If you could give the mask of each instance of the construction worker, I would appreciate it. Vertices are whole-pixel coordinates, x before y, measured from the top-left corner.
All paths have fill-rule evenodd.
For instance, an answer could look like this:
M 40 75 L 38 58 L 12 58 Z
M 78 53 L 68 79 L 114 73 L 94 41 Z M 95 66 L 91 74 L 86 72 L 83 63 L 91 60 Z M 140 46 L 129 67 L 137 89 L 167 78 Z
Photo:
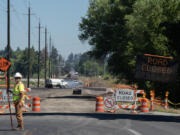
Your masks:
M 23 113 L 24 101 L 23 97 L 25 96 L 23 96 L 24 90 L 24 85 L 21 81 L 22 77 L 21 73 L 17 72 L 14 76 L 15 80 L 15 85 L 13 91 L 10 92 L 13 94 L 13 101 L 15 106 L 16 116 L 18 124 L 17 128 L 14 129 L 16 130 L 24 130 L 23 117 Z

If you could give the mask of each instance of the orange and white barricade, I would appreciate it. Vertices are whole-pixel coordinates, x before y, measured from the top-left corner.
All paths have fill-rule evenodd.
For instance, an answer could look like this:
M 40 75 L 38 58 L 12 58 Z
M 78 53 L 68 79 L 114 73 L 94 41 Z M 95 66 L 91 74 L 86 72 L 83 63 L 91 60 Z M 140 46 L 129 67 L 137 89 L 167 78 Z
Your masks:
M 141 108 L 141 112 L 149 112 L 149 110 L 148 99 L 147 98 L 143 98 Z
M 134 90 L 134 95 L 133 104 L 125 104 L 119 105 L 121 104 L 116 105 L 115 110 L 115 111 L 119 109 L 127 109 L 132 110 L 132 113 L 136 114 L 137 113 L 136 110 L 141 107 L 137 105 L 137 102 L 140 102 L 141 97 L 140 99 L 139 97 L 138 99 L 137 94 L 144 94 L 144 90 Z
M 37 111 L 35 112 L 40 111 L 40 97 L 34 97 L 32 101 L 32 111 Z
M 118 105 L 118 108 L 121 109 L 131 109 L 129 110 L 137 109 L 137 106 L 135 105 Z M 116 105 L 116 107 L 117 107 L 117 106 Z
M 134 90 L 134 93 L 137 94 L 144 94 L 144 90 Z
M 9 109 L 9 105 L 0 105 L 0 114 L 5 113 L 6 110 Z
M 30 111 L 31 107 L 31 100 L 32 98 L 29 94 L 30 91 L 31 93 L 31 88 L 25 88 L 25 93 L 24 91 L 25 100 L 24 98 L 25 102 L 24 104 L 25 110 L 25 112 L 28 112 L 29 109 Z
M 169 93 L 170 92 L 166 91 L 165 96 L 165 106 L 164 104 L 165 109 L 168 109 L 168 97 Z
M 7 98 L 6 100 L 7 97 L 2 97 L 4 96 L 3 93 L 5 92 L 6 94 L 6 90 L 0 90 L 0 100 L 1 104 L 0 107 L 0 114 L 7 112 L 9 108 L 9 105 L 7 105 L 7 100 L 6 102 Z M 27 94 L 27 93 L 31 91 L 31 88 L 25 88 L 24 97 L 25 95 L 25 101 L 24 105 L 26 112 L 28 111 L 26 110 L 31 108 L 31 102 L 26 104 L 26 100 L 30 100 L 29 101 L 31 100 L 31 96 Z M 14 105 L 11 105 L 11 109 L 14 110 L 15 109 Z M 12 96 L 10 99 L 10 102 L 12 102 Z
M 104 112 L 104 101 L 103 97 L 96 97 L 96 112 Z
M 154 109 L 154 95 L 155 97 L 154 91 L 150 91 L 151 100 L 150 103 L 150 111 L 153 111 Z

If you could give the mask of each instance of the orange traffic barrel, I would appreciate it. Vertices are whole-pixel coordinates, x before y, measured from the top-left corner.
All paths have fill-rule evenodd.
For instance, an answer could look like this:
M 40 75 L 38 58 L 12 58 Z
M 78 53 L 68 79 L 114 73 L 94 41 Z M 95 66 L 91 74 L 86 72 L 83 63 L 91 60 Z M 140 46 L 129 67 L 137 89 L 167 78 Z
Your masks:
M 38 97 L 34 97 L 32 101 L 32 111 L 40 111 L 40 98 Z
M 141 112 L 149 112 L 149 109 L 148 100 L 145 98 L 142 99 Z
M 96 97 L 96 112 L 104 112 L 104 101 L 103 97 Z

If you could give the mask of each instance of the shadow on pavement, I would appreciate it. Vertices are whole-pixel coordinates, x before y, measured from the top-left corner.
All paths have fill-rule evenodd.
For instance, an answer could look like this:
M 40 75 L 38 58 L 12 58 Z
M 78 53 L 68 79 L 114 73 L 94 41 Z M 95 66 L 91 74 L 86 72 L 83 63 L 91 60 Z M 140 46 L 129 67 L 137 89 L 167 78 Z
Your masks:
M 58 96 L 54 97 L 48 97 L 46 98 L 52 99 L 56 99 L 60 98 L 64 99 L 68 98 L 67 99 L 69 98 L 74 99 L 72 98 L 77 99 L 86 99 L 94 101 L 96 100 L 96 97 L 94 96 Z
M 2 131 L 9 131 L 7 132 L 11 131 L 15 131 L 11 129 L 0 129 L 0 133 Z
M 24 113 L 24 116 L 76 116 L 80 117 L 95 118 L 101 120 L 108 120 L 125 119 L 133 120 L 144 121 L 149 121 L 153 122 L 151 121 L 166 122 L 176 122 L 180 123 L 180 116 L 166 116 L 160 115 L 138 114 L 114 114 L 98 113 Z M 1 114 L 4 115 L 10 115 L 8 114 Z

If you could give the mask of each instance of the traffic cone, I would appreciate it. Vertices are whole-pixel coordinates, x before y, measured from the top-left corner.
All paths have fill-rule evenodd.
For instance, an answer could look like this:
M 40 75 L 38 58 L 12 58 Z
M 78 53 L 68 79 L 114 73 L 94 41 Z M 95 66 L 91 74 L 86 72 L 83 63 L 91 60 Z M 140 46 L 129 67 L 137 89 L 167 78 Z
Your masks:
M 137 112 L 138 111 L 134 110 L 130 113 L 135 114 L 137 114 Z
M 5 110 L 1 110 L 0 113 L 1 114 L 5 113 Z

